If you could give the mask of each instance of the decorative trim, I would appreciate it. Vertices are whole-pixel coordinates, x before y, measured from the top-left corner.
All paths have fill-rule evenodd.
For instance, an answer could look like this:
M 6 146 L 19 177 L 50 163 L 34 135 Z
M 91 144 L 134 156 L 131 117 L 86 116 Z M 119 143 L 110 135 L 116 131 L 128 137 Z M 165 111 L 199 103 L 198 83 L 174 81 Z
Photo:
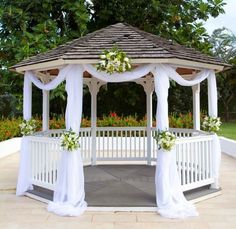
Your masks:
M 192 67 L 190 68 L 200 69 L 204 68 L 211 69 L 218 71 L 222 71 L 224 68 L 224 66 L 220 65 L 205 63 L 187 60 L 180 59 L 176 58 L 171 58 L 167 59 L 167 58 L 150 59 L 146 58 L 148 59 L 132 59 L 132 64 L 138 64 L 163 63 L 167 63 L 175 65 L 179 67 L 185 67 L 187 68 Z M 99 59 L 85 59 L 67 60 L 59 59 L 57 60 L 56 60 L 40 63 L 22 66 L 16 67 L 15 69 L 11 69 L 20 73 L 24 73 L 24 71 L 31 70 L 45 70 L 57 68 L 61 66 L 61 65 L 70 64 L 97 64 L 99 61 Z

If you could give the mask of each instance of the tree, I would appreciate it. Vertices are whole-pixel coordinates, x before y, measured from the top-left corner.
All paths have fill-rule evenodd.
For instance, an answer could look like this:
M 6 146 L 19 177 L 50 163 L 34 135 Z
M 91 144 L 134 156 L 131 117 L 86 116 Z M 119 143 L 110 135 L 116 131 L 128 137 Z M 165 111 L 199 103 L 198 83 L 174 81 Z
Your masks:
M 141 29 L 161 36 L 189 46 L 198 48 L 202 51 L 208 52 L 210 48 L 210 45 L 208 41 L 208 35 L 201 21 L 206 21 L 210 16 L 215 17 L 224 12 L 223 7 L 225 4 L 223 0 L 210 0 L 206 1 L 202 0 L 153 0 L 149 1 L 143 0 L 91 0 L 92 4 L 90 5 L 92 17 L 89 26 L 90 30 L 95 30 L 117 22 L 126 22 Z
M 149 1 L 143 0 L 91 0 L 92 4 L 90 6 L 92 16 L 88 26 L 89 30 L 96 30 L 111 24 L 119 22 L 126 22 L 141 29 L 166 38 L 171 40 L 197 49 L 208 54 L 212 46 L 209 41 L 209 37 L 203 25 L 202 21 L 206 21 L 210 16 L 217 17 L 219 14 L 224 13 L 223 7 L 225 4 L 223 0 L 211 0 L 207 1 L 201 0 L 153 0 Z M 182 87 L 172 83 L 171 86 L 169 96 L 169 102 L 170 112 L 187 112 L 192 109 L 192 103 L 189 99 L 192 95 L 192 90 L 187 87 Z M 123 94 L 119 85 L 113 87 L 113 94 Z M 100 100 L 105 101 L 105 91 L 98 94 Z M 139 95 L 137 88 L 133 87 L 134 93 L 135 94 Z M 137 101 L 142 98 L 138 95 Z M 117 109 L 114 111 L 120 112 Z
M 194 47 L 207 53 L 211 47 L 208 41 L 208 35 L 201 21 L 205 21 L 211 16 L 215 17 L 224 12 L 223 7 L 225 3 L 221 0 L 152 0 L 148 1 L 144 0 L 69 0 L 44 0 L 40 1 L 24 0 L 13 1 L 11 0 L 2 0 L 0 7 L 0 66 L 0 85 L 3 85 L 2 90 L 13 94 L 22 105 L 22 94 L 23 80 L 18 74 L 9 72 L 8 68 L 21 60 L 38 53 L 44 52 L 70 40 L 81 36 L 87 33 L 117 22 L 126 22 L 141 29 L 167 38 L 182 44 Z M 138 102 L 141 97 L 136 98 L 135 96 L 140 96 L 140 88 L 133 87 L 134 92 L 127 100 L 125 113 L 129 112 L 128 106 L 132 110 L 138 106 Z M 59 88 L 54 93 L 53 106 L 54 112 L 60 112 L 63 102 L 65 92 Z M 121 87 L 113 87 L 114 94 L 118 95 L 123 93 Z M 104 90 L 98 95 L 103 99 L 106 93 Z M 109 104 L 109 107 L 100 110 L 107 110 L 112 108 Z M 185 89 L 181 89 L 182 93 Z
M 210 41 L 213 47 L 212 50 L 213 54 L 221 59 L 225 62 L 232 64 L 232 68 L 218 74 L 217 81 L 220 105 L 221 104 L 224 106 L 221 108 L 224 112 L 224 117 L 225 121 L 229 121 L 230 117 L 230 108 L 232 109 L 236 101 L 236 45 L 236 36 L 229 29 L 225 28 L 221 28 L 214 31 L 211 37 Z
M 16 73 L 9 72 L 8 68 L 18 62 L 33 55 L 49 50 L 67 41 L 81 36 L 87 32 L 87 24 L 89 17 L 85 0 L 73 0 L 69 1 L 65 0 L 45 0 L 41 1 L 23 0 L 14 1 L 8 0 L 2 0 L 0 7 L 0 76 L 0 83 L 8 84 L 12 85 L 10 89 L 13 94 L 18 98 L 22 99 L 22 89 L 23 79 Z M 5 86 L 4 91 L 9 90 Z

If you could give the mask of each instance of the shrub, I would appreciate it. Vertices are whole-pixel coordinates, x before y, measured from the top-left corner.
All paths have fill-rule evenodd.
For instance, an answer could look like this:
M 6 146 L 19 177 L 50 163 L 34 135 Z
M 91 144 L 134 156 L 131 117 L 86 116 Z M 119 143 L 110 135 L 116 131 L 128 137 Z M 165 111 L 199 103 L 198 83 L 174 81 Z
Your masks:
M 0 122 L 0 141 L 6 140 L 14 137 L 18 137 L 21 136 L 19 125 L 22 121 L 22 118 L 14 118 L 12 119 L 1 119 Z
M 111 126 L 115 127 L 130 126 L 146 126 L 147 120 L 146 115 L 143 119 L 138 119 L 136 115 L 134 116 L 119 116 L 114 112 L 110 112 L 110 114 L 106 116 L 105 115 L 101 118 L 98 118 L 97 122 L 97 126 L 102 127 L 106 127 Z M 2 118 L 0 121 L 0 141 L 6 140 L 15 137 L 21 136 L 19 125 L 22 121 L 22 118 L 18 118 L 6 119 Z M 184 114 L 178 114 L 174 113 L 169 115 L 169 121 L 170 127 L 175 128 L 193 128 L 193 122 L 192 113 L 188 112 L 190 113 Z M 50 129 L 65 129 L 65 118 L 58 116 L 57 118 L 56 116 L 49 120 L 49 125 Z M 88 117 L 83 117 L 81 121 L 81 127 L 91 127 L 91 121 Z M 42 122 L 40 117 L 35 117 L 38 126 L 37 131 L 41 130 L 42 126 Z M 153 120 L 152 126 L 156 126 L 156 122 Z M 203 118 L 205 114 L 201 114 L 201 121 Z

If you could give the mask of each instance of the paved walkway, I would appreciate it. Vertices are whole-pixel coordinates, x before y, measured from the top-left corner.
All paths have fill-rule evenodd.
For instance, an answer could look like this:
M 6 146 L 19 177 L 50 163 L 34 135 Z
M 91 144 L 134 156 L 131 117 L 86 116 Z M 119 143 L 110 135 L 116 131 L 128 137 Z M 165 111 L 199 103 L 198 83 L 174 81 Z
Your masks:
M 46 206 L 45 204 L 26 197 L 18 197 L 14 196 L 19 157 L 17 153 L 0 160 L 0 228 L 25 228 L 23 229 L 52 228 L 58 229 L 62 228 L 97 229 L 97 228 L 104 229 L 155 229 L 173 229 L 214 229 L 236 229 L 236 160 L 224 154 L 222 158 L 221 177 L 222 195 L 202 202 L 196 205 L 200 215 L 199 217 L 182 220 L 171 220 L 160 217 L 158 214 L 149 212 L 87 212 L 83 215 L 79 217 L 59 217 L 46 211 Z

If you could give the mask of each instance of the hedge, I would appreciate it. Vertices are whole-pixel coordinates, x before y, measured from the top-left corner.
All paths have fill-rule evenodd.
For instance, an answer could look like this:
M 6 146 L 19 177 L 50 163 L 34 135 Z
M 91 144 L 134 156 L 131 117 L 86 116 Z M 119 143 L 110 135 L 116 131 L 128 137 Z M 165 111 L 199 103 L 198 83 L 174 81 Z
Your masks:
M 110 112 L 109 115 L 98 118 L 97 122 L 97 126 L 102 127 L 106 127 L 111 126 L 115 127 L 130 126 L 146 126 L 146 117 L 139 119 L 135 116 L 119 116 L 114 112 Z M 21 135 L 19 125 L 22 121 L 22 118 L 14 118 L 10 119 L 0 119 L 0 141 L 6 140 L 15 137 L 20 137 Z M 192 116 L 191 112 L 186 114 L 170 114 L 169 119 L 170 127 L 177 128 L 192 128 L 193 126 Z M 65 122 L 64 118 L 58 117 L 53 117 L 49 123 L 50 129 L 65 129 Z M 91 120 L 88 118 L 82 118 L 82 127 L 91 127 Z M 38 123 L 38 127 L 37 131 L 40 131 L 42 127 L 42 122 L 40 118 L 36 117 Z M 153 127 L 157 124 L 153 121 Z

